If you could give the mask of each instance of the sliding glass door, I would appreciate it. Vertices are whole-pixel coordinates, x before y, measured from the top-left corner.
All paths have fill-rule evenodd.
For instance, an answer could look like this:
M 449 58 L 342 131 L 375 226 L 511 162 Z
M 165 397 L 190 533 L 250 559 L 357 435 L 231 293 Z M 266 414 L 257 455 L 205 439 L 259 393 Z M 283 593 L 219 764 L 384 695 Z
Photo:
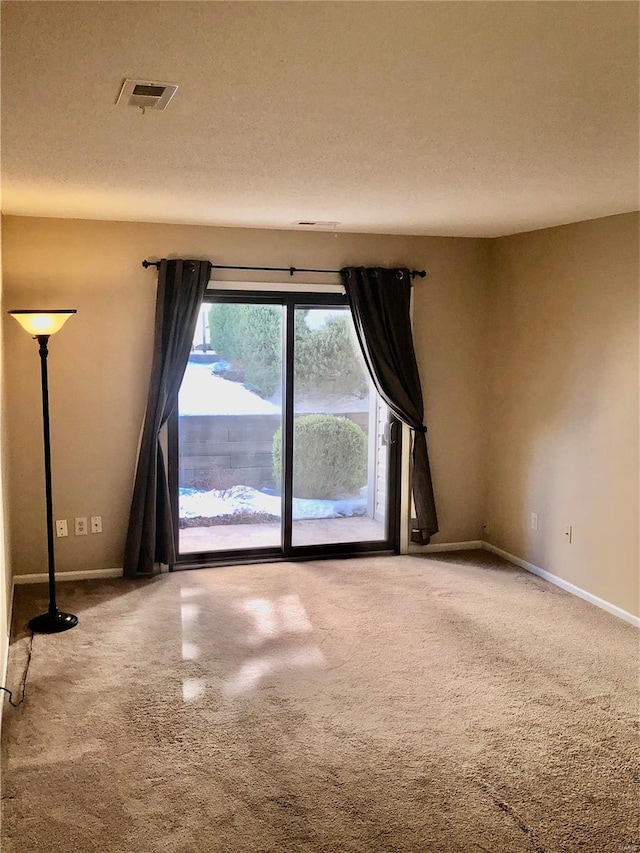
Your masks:
M 178 443 L 179 553 L 234 551 L 243 548 L 279 548 L 281 544 L 281 501 L 274 489 L 273 464 L 274 442 L 282 442 L 282 404 L 284 307 L 280 305 L 216 301 L 203 304 L 191 354 L 178 397 Z
M 386 540 L 386 496 L 387 488 L 386 451 L 376 418 L 384 409 L 370 382 L 358 345 L 350 313 L 347 307 L 326 307 L 296 306 L 294 324 L 298 332 L 294 348 L 292 493 L 293 497 L 292 528 L 292 547 L 352 542 Z
M 355 335 L 352 319 L 344 297 L 335 294 L 221 293 L 208 295 L 202 307 L 191 354 L 170 428 L 171 481 L 176 511 L 179 565 L 210 564 L 228 561 L 314 556 L 376 550 L 397 550 L 397 478 L 399 429 L 371 384 Z

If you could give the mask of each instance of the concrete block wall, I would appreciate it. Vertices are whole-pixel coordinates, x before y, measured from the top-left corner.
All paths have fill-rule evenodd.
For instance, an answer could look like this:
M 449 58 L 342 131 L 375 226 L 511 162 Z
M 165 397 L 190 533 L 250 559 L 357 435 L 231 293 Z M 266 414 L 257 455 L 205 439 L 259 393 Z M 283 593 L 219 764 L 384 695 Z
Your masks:
M 249 415 L 180 416 L 179 421 L 179 486 L 201 490 L 224 489 L 239 484 L 259 489 L 275 487 L 272 468 L 272 455 L 273 437 L 281 423 L 281 416 L 277 414 Z M 368 429 L 368 412 L 343 414 L 356 423 L 367 433 Z

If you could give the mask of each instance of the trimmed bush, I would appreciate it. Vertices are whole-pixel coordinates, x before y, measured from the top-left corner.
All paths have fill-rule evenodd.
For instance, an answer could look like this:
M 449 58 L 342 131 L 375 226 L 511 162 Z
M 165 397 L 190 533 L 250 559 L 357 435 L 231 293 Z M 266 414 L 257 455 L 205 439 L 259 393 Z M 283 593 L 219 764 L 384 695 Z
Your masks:
M 360 426 L 346 417 L 323 414 L 312 414 L 296 417 L 294 425 L 294 492 L 296 497 L 322 499 L 338 499 L 356 494 L 366 482 L 367 472 L 367 438 Z M 277 488 L 281 489 L 281 457 L 282 435 L 280 427 L 273 438 L 273 472 Z
M 246 385 L 265 399 L 269 399 L 281 385 L 282 361 L 282 310 L 280 306 L 243 304 L 214 303 L 209 310 L 210 347 L 218 354 L 242 368 Z M 306 320 L 308 310 L 297 309 L 295 313 L 295 382 L 297 390 L 365 396 L 368 389 L 368 380 L 351 319 L 347 311 L 327 319 L 323 327 L 318 329 L 308 328 Z
M 265 305 L 214 303 L 209 311 L 210 346 L 220 355 L 236 364 L 243 370 L 245 384 L 265 399 L 271 397 L 281 384 L 282 340 L 282 310 L 279 306 Z

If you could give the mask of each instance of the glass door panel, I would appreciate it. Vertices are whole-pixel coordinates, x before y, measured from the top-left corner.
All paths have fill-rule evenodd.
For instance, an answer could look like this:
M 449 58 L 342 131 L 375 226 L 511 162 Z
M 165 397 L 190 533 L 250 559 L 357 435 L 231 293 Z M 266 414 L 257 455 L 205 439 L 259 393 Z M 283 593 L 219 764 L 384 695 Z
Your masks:
M 272 459 L 279 454 L 282 437 L 282 384 L 284 305 L 232 302 L 205 302 L 202 307 L 188 364 L 179 394 L 178 407 L 178 485 L 179 551 L 181 555 L 281 547 L 282 501 Z
M 310 307 L 296 306 L 293 384 L 293 449 L 292 546 L 324 546 L 339 543 L 382 542 L 388 538 L 387 519 L 387 458 L 388 412 L 371 383 L 357 340 L 350 312 L 347 307 Z

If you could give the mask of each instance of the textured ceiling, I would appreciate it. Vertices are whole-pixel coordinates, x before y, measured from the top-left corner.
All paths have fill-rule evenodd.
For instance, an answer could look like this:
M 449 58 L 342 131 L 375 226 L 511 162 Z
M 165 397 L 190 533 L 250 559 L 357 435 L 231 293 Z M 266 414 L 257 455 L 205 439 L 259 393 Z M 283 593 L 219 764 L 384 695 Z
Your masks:
M 2 3 L 2 132 L 3 212 L 12 214 L 287 228 L 299 220 L 336 220 L 344 231 L 471 236 L 495 236 L 629 211 L 638 208 L 638 4 L 634 2 L 72 2 L 14 2 Z M 179 91 L 164 114 L 114 106 L 124 76 L 180 83 Z

